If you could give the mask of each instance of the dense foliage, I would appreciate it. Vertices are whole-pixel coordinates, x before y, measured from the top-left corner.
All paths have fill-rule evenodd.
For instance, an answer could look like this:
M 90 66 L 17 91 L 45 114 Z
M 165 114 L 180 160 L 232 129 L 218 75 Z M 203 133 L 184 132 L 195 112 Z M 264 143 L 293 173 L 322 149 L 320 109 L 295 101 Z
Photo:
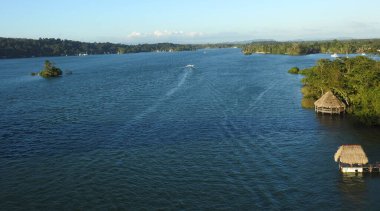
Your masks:
M 89 43 L 76 41 L 56 39 L 39 39 L 37 40 L 31 39 L 1 38 L 0 39 L 0 58 L 17 58 L 30 57 L 53 56 L 77 55 L 86 53 L 89 54 L 116 54 L 145 52 L 158 51 L 177 51 L 194 50 L 197 48 L 192 45 L 186 45 L 167 43 L 150 44 L 130 45 L 106 43 Z
M 245 45 L 242 50 L 244 54 L 261 53 L 281 54 L 296 55 L 301 55 L 319 53 L 337 53 L 341 54 L 352 53 L 367 53 L 378 54 L 380 50 L 380 39 L 365 39 L 360 40 L 344 40 L 340 41 L 336 40 L 326 41 L 314 41 L 292 42 L 276 42 L 272 41 L 268 42 L 258 42 Z
M 305 76 L 302 80 L 304 87 L 301 89 L 304 96 L 303 102 L 303 106 L 308 107 L 313 106 L 313 102 L 319 98 L 324 93 L 330 90 L 347 105 L 347 111 L 360 119 L 361 121 L 371 125 L 380 125 L 380 62 L 361 56 L 353 58 L 340 58 L 332 61 L 327 59 L 320 59 L 315 66 L 301 71 Z
M 292 68 L 288 70 L 288 73 L 294 74 L 298 74 L 300 70 L 299 69 L 298 67 L 292 67 Z
M 62 70 L 59 68 L 55 66 L 48 60 L 46 60 L 44 64 L 44 69 L 41 71 L 40 71 L 39 75 L 46 78 L 53 77 L 57 77 L 62 75 Z

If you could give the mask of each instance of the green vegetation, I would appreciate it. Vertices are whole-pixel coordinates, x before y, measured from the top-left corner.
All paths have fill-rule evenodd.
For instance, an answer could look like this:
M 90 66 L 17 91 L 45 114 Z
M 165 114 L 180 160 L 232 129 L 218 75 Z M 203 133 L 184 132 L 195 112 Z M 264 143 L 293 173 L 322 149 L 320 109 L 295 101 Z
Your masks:
M 58 77 L 62 75 L 62 71 L 61 69 L 56 67 L 48 60 L 46 60 L 44 64 L 44 69 L 38 74 L 41 76 L 46 78 L 53 77 Z
M 1 38 L 0 39 L 0 58 L 20 58 L 31 57 L 54 56 L 72 56 L 85 53 L 90 54 L 116 54 L 145 52 L 160 51 L 181 51 L 196 50 L 196 47 L 192 45 L 184 45 L 168 43 L 148 44 L 134 45 L 130 45 L 106 43 L 90 43 L 67 40 L 55 39 L 39 39 L 37 40 L 31 39 Z
M 288 70 L 288 73 L 294 74 L 298 74 L 300 70 L 299 69 L 298 67 L 292 67 L 292 68 Z
M 242 52 L 247 55 L 254 53 L 264 53 L 279 54 L 298 55 L 302 55 L 320 53 L 337 53 L 341 54 L 352 53 L 367 53 L 378 54 L 380 49 L 380 39 L 360 39 L 356 40 L 346 40 L 340 41 L 336 40 L 326 41 L 314 41 L 292 42 L 277 42 L 273 41 L 263 42 L 258 42 L 245 45 L 242 49 Z
M 306 76 L 301 80 L 304 85 L 301 91 L 302 91 L 304 97 L 301 104 L 305 107 L 313 107 L 313 102 L 319 98 L 324 93 L 330 90 L 347 105 L 347 112 L 353 115 L 363 122 L 369 125 L 380 125 L 380 62 L 361 56 L 353 58 L 344 58 L 333 60 L 323 59 L 319 60 L 315 66 L 301 71 Z
M 243 46 L 240 44 L 227 43 L 211 44 L 200 44 L 196 45 L 184 44 L 160 43 L 154 44 L 147 44 L 131 45 L 107 43 L 91 43 L 59 39 L 41 38 L 37 40 L 31 39 L 5 38 L 0 38 L 0 58 L 24 58 L 31 57 L 54 56 L 76 56 L 80 54 L 86 54 L 90 55 L 95 54 L 121 54 L 130 53 L 149 52 L 178 51 L 191 51 L 203 48 L 221 48 L 238 47 Z

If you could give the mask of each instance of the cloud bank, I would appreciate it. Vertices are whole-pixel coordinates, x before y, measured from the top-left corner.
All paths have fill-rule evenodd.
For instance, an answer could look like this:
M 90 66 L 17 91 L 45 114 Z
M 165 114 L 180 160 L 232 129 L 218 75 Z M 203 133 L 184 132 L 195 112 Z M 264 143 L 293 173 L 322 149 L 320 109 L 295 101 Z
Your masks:
M 182 43 L 195 41 L 199 40 L 199 38 L 203 37 L 205 34 L 201 32 L 186 32 L 181 30 L 177 31 L 161 30 L 156 30 L 152 32 L 148 32 L 144 33 L 135 31 L 127 35 L 126 40 L 127 43 L 147 43 L 168 42 L 175 42 Z

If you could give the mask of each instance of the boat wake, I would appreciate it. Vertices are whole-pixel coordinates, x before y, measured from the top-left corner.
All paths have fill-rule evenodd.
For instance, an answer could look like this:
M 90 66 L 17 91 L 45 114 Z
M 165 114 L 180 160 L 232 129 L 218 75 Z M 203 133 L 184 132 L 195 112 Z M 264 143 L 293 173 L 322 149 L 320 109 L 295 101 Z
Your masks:
M 152 113 L 157 111 L 157 107 L 164 101 L 169 97 L 176 93 L 183 85 L 190 74 L 190 72 L 185 72 L 175 87 L 169 90 L 165 95 L 165 97 L 161 98 L 154 104 L 141 113 L 137 115 L 134 117 L 132 122 L 135 122 L 139 120 Z
M 249 106 L 245 111 L 246 113 L 249 112 L 253 111 L 256 107 L 256 105 L 268 91 L 270 91 L 277 83 L 278 82 L 274 82 L 272 83 L 263 91 L 258 95 L 254 101 L 249 104 Z
M 156 112 L 162 103 L 178 91 L 185 83 L 187 79 L 191 74 L 191 71 L 185 71 L 180 78 L 178 82 L 175 87 L 166 92 L 166 93 L 163 97 L 159 98 L 156 102 L 144 110 L 127 121 L 119 130 L 114 133 L 115 138 L 122 140 L 125 135 L 126 131 L 128 131 L 136 125 L 140 124 L 142 120 L 146 118 L 150 115 Z
M 175 93 L 182 87 L 185 82 L 187 78 L 190 74 L 190 72 L 186 71 L 188 72 L 185 72 L 179 81 L 176 87 L 173 88 L 169 90 L 166 94 L 167 97 L 169 97 Z

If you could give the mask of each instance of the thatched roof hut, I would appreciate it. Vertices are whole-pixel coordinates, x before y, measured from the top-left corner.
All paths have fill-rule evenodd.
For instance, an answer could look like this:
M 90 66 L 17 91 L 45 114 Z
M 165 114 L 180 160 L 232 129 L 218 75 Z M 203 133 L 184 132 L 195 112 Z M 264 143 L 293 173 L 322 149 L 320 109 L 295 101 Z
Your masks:
M 348 164 L 352 165 L 357 164 L 363 165 L 368 163 L 368 159 L 361 145 L 341 145 L 335 154 L 334 156 L 335 162 L 339 162 L 338 161 L 341 163 Z
M 314 103 L 315 107 L 315 111 L 318 113 L 319 112 L 323 113 L 338 114 L 345 111 L 345 104 L 338 99 L 331 91 L 328 91 L 319 99 Z

